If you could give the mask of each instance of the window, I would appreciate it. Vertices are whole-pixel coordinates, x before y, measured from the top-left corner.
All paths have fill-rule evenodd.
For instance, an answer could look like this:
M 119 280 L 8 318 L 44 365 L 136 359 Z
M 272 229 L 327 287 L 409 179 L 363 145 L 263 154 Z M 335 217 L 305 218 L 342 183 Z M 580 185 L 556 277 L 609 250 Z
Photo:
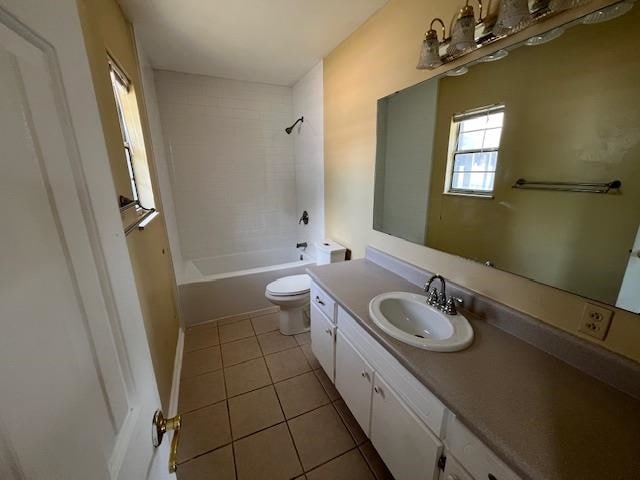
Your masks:
M 491 196 L 493 192 L 499 149 L 504 117 L 505 105 L 495 105 L 467 111 L 454 115 L 452 123 L 448 173 L 445 191 L 453 194 Z
M 135 202 L 139 202 L 138 190 L 134 171 L 130 140 L 126 122 L 123 111 L 123 99 L 128 93 L 130 89 L 130 82 L 113 61 L 111 59 L 109 63 L 112 86 L 116 103 L 117 113 L 123 139 L 124 155 L 127 165 L 133 198 Z
M 146 211 L 154 209 L 155 204 L 143 132 L 134 87 L 123 71 L 109 55 L 108 60 L 111 81 L 122 138 L 123 154 L 132 195 L 124 192 L 125 185 L 116 185 L 125 196 L 121 196 L 120 204 L 121 208 L 126 205 L 133 204 Z M 117 165 L 118 172 L 122 166 Z M 122 174 L 119 178 L 124 181 Z

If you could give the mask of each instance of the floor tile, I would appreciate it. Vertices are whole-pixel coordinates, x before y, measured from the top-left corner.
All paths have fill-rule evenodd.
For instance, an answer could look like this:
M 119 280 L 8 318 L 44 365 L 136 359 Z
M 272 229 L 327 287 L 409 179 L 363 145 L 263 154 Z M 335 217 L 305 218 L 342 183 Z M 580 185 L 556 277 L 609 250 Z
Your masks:
M 288 421 L 293 438 L 305 471 L 309 470 L 351 449 L 355 446 L 351 436 L 332 405 L 327 405 Z
M 218 449 L 182 464 L 178 467 L 177 476 L 178 480 L 236 480 L 235 472 L 233 452 L 231 445 L 226 446 Z
M 366 442 L 365 444 L 359 447 L 362 454 L 375 476 L 376 480 L 394 480 L 392 475 L 376 451 L 371 442 Z
M 231 435 L 227 407 L 224 401 L 217 404 L 200 409 L 193 412 L 182 415 L 182 430 L 178 451 L 178 462 L 182 463 L 197 456 L 224 445 L 231 442 Z
M 306 332 L 300 334 L 294 335 L 296 342 L 301 346 L 310 344 L 311 342 L 310 332 Z
M 306 372 L 312 370 L 299 347 L 291 349 L 265 356 L 265 360 L 274 383 Z
M 351 434 L 356 444 L 360 445 L 367 441 L 366 435 L 342 398 L 334 402 L 334 406 Z
M 209 405 L 216 403 L 225 399 L 226 395 L 224 379 L 222 370 L 220 370 L 196 376 L 182 379 L 180 383 L 179 402 L 179 412 L 184 413 Z
M 376 480 L 358 449 L 354 449 L 336 458 L 312 471 L 307 473 L 308 480 Z
M 234 443 L 235 455 L 239 480 L 288 480 L 299 475 L 303 472 L 290 436 L 286 424 L 282 423 L 240 440 Z
M 298 345 L 293 336 L 284 335 L 279 332 L 281 331 L 276 331 L 257 336 L 264 355 L 266 355 L 297 347 Z
M 232 434 L 233 439 L 237 439 L 284 421 L 284 417 L 277 397 L 273 386 L 269 386 L 229 399 L 229 410 Z
M 250 318 L 253 326 L 254 330 L 257 335 L 279 329 L 279 312 L 274 312 L 276 313 L 271 313 Z
M 301 349 L 307 360 L 307 361 L 313 370 L 315 370 L 321 368 L 320 364 L 313 353 L 310 344 L 306 344 L 301 346 Z
M 200 349 L 217 345 L 219 344 L 218 327 L 216 322 L 194 326 L 188 329 L 185 334 L 184 345 L 184 353 Z
M 330 401 L 323 388 L 312 371 L 281 382 L 275 385 L 276 390 L 286 417 L 290 418 L 312 410 L 326 404 Z
M 233 323 L 219 326 L 219 331 L 220 343 L 226 343 L 253 336 L 255 335 L 249 318 Z
M 263 358 L 258 358 L 224 369 L 225 379 L 227 390 L 227 394 L 229 397 L 244 393 L 271 384 L 271 380 L 264 360 Z
M 224 366 L 227 367 L 249 360 L 256 358 L 261 357 L 262 353 L 257 340 L 255 337 L 250 337 L 244 339 L 235 341 L 230 343 L 225 343 L 220 346 Z
M 341 398 L 338 392 L 333 383 L 322 368 L 313 371 L 325 390 L 331 401 L 337 400 Z
M 222 367 L 221 353 L 219 345 L 186 353 L 184 353 L 181 374 L 181 378 L 186 378 L 221 369 Z
M 250 314 L 246 313 L 241 313 L 243 314 L 232 315 L 224 317 L 222 317 L 216 320 L 216 324 L 217 323 L 219 327 L 221 326 L 239 322 L 250 318 Z

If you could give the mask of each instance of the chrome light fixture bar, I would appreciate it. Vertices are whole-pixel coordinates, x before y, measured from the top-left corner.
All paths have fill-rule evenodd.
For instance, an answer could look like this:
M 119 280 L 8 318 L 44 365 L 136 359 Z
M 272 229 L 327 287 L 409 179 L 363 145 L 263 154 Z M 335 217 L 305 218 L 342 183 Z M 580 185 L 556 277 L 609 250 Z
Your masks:
M 434 19 L 421 47 L 420 58 L 416 69 L 433 69 L 456 60 L 478 48 L 486 46 L 522 31 L 530 26 L 566 10 L 584 5 L 592 0 L 535 0 L 529 10 L 528 0 L 501 0 L 498 19 L 487 16 L 483 18 L 483 7 L 480 0 L 480 16 L 473 28 L 474 41 L 470 43 L 469 25 L 473 12 L 473 7 L 466 1 L 452 29 L 451 37 L 438 41 L 437 33 L 433 28 L 433 22 L 443 22 L 439 19 Z M 634 7 L 635 0 L 622 0 L 570 23 L 598 23 L 622 16 Z M 534 36 L 525 43 L 530 46 L 542 44 L 559 37 L 566 28 L 560 27 Z M 484 56 L 479 62 L 495 61 L 505 57 L 508 52 L 507 48 Z M 458 68 L 451 76 L 465 74 Z M 437 44 L 439 51 L 437 55 L 433 50 Z

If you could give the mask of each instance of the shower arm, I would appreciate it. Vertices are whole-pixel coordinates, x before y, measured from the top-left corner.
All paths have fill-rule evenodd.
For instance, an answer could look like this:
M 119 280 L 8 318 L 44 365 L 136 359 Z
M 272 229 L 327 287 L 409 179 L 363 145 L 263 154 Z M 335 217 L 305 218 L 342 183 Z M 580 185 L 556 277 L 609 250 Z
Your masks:
M 290 134 L 293 130 L 294 127 L 299 123 L 303 123 L 304 121 L 304 117 L 302 116 L 295 121 L 294 124 L 289 127 L 288 126 L 285 130 L 287 134 Z

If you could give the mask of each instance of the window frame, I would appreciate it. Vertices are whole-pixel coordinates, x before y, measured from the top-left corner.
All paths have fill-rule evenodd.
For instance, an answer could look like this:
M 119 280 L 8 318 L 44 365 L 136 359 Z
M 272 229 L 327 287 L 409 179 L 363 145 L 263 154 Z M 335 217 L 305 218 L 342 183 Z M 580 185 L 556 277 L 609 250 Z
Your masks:
M 128 128 L 124 114 L 123 109 L 119 95 L 115 92 L 114 78 L 122 88 L 129 92 L 131 88 L 131 82 L 112 57 L 108 55 L 108 62 L 110 77 L 116 105 L 117 114 L 123 142 L 123 151 L 128 172 L 132 190 L 133 202 L 139 206 L 139 190 L 133 164 L 134 159 Z
M 459 149 L 458 146 L 460 141 L 461 133 L 469 133 L 467 132 L 461 132 L 461 126 L 464 121 L 499 113 L 505 114 L 506 108 L 505 104 L 494 104 L 469 110 L 459 113 L 453 115 L 451 123 L 449 144 L 448 151 L 448 164 L 446 173 L 444 194 L 484 198 L 493 198 L 495 187 L 495 177 L 497 172 L 500 147 L 504 125 L 504 117 L 501 125 L 500 140 L 497 147 L 474 149 Z M 494 183 L 492 190 L 461 189 L 453 187 L 456 158 L 459 155 L 481 153 L 492 153 L 496 152 L 496 166 L 495 170 L 482 172 L 494 174 Z M 481 131 L 485 132 L 499 127 L 494 127 L 468 131 L 473 132 Z

